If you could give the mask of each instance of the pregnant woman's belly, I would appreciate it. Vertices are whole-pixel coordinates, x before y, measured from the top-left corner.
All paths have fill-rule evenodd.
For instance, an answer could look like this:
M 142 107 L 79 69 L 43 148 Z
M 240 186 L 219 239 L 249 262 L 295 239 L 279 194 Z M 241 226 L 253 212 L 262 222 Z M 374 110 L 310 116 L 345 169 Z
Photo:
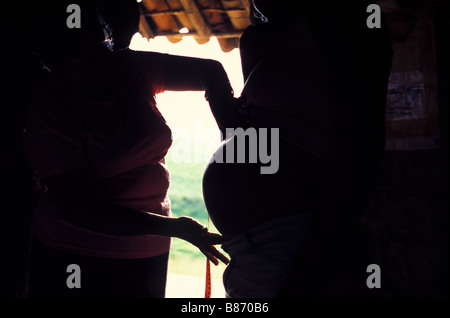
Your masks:
M 312 192 L 313 185 L 310 180 L 316 179 L 315 171 L 312 167 L 312 162 L 316 160 L 307 155 L 293 150 L 280 141 L 279 168 L 275 174 L 261 174 L 261 166 L 266 165 L 260 162 L 254 163 L 232 163 L 226 162 L 220 163 L 212 160 L 206 168 L 203 178 L 203 194 L 206 207 L 212 221 L 216 227 L 225 238 L 229 239 L 256 225 L 284 216 L 302 213 L 311 212 L 310 206 L 314 200 Z M 215 157 L 228 150 L 234 143 L 234 137 L 225 142 L 216 150 Z

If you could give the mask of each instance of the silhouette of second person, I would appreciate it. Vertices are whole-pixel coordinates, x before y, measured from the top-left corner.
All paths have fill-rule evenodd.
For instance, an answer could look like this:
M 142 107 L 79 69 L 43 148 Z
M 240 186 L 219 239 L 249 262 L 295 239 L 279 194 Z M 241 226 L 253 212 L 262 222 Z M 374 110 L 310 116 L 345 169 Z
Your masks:
M 279 170 L 274 174 L 260 174 L 260 166 L 265 163 L 220 163 L 212 161 L 204 172 L 203 185 L 205 204 L 214 224 L 226 240 L 222 247 L 232 257 L 223 277 L 228 297 L 269 297 L 332 296 L 355 295 L 365 286 L 365 268 L 359 267 L 363 257 L 359 220 L 370 195 L 380 156 L 384 148 L 384 116 L 389 65 L 389 51 L 385 29 L 369 30 L 366 26 L 366 7 L 363 2 L 357 5 L 330 1 L 283 1 L 253 0 L 254 8 L 261 21 L 249 27 L 242 36 L 240 45 L 245 85 L 241 99 L 245 101 L 239 111 L 239 120 L 233 124 L 245 128 L 279 128 Z M 235 145 L 238 135 L 233 135 L 217 150 L 216 155 Z
M 228 259 L 213 246 L 223 241 L 220 235 L 207 232 L 206 227 L 188 217 L 172 218 L 168 192 L 170 177 L 164 158 L 172 142 L 171 131 L 156 105 L 155 95 L 165 90 L 205 90 L 213 112 L 218 118 L 227 118 L 223 108 L 232 106 L 234 98 L 227 76 L 221 64 L 215 61 L 156 53 L 131 51 L 127 48 L 132 35 L 137 32 L 140 15 L 137 1 L 87 1 L 80 1 L 82 25 L 80 29 L 67 29 L 66 22 L 68 1 L 38 2 L 35 6 L 37 19 L 32 43 L 46 69 L 50 71 L 50 82 L 36 98 L 31 108 L 24 138 L 25 149 L 30 163 L 46 189 L 34 214 L 32 225 L 33 238 L 29 290 L 29 297 L 164 297 L 171 237 L 178 237 L 196 245 L 214 264 Z M 81 269 L 81 288 L 68 289 L 66 267 L 76 263 Z

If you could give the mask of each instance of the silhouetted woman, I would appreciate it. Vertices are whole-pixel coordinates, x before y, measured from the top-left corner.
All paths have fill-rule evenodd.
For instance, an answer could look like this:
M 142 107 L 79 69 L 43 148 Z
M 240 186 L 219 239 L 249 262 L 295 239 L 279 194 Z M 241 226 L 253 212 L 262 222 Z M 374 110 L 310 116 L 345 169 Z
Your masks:
M 272 146 L 272 155 L 279 155 L 279 170 L 273 174 L 261 174 L 260 168 L 265 162 L 239 164 L 211 162 L 204 174 L 203 185 L 205 204 L 213 222 L 226 240 L 222 247 L 230 254 L 231 260 L 224 274 L 224 286 L 229 297 L 253 297 L 342 296 L 358 294 L 365 285 L 365 267 L 361 267 L 360 227 L 359 220 L 371 191 L 384 141 L 384 115 L 389 64 L 388 43 L 383 29 L 368 29 L 366 25 L 366 7 L 363 2 L 358 4 L 329 1 L 283 1 L 253 0 L 254 7 L 263 21 L 249 27 L 242 36 L 240 44 L 243 68 L 246 83 L 242 94 L 245 101 L 239 111 L 239 121 L 227 123 L 232 127 L 279 129 L 279 149 Z M 217 150 L 215 157 L 234 147 L 239 137 L 236 133 Z M 260 134 L 259 147 L 264 140 Z
M 220 235 L 208 233 L 204 226 L 187 217 L 171 218 L 168 191 L 170 179 L 164 158 L 172 142 L 171 131 L 156 106 L 154 95 L 165 90 L 205 90 L 213 112 L 220 115 L 221 108 L 233 104 L 233 93 L 223 67 L 216 61 L 175 56 L 164 54 L 132 51 L 127 48 L 132 35 L 138 30 L 139 12 L 137 1 L 81 1 L 81 29 L 66 27 L 68 1 L 55 3 L 40 3 L 35 7 L 37 20 L 34 32 L 34 48 L 40 53 L 44 67 L 50 71 L 51 81 L 35 100 L 30 112 L 24 139 L 26 152 L 30 161 L 45 189 L 33 220 L 33 237 L 29 291 L 30 297 L 164 297 L 170 237 L 179 237 L 195 245 L 214 262 L 228 260 L 212 246 L 222 241 Z M 81 288 L 73 288 L 76 278 L 66 271 L 70 264 L 77 264 L 81 271 Z

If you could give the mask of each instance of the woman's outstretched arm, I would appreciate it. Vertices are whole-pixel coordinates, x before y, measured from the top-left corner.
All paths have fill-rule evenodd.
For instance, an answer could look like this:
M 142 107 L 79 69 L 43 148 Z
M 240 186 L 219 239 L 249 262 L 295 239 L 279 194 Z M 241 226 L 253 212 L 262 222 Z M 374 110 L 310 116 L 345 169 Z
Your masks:
M 213 60 L 170 55 L 167 58 L 164 86 L 166 90 L 182 91 L 181 90 L 205 91 L 205 96 L 209 103 L 212 113 L 219 127 L 223 132 L 228 127 L 235 127 L 237 120 L 236 116 L 237 112 L 238 100 L 234 98 L 234 93 L 226 72 L 220 62 Z
M 114 235 L 160 235 L 180 238 L 187 241 L 196 246 L 212 261 L 218 265 L 218 259 L 227 264 L 229 260 L 212 245 L 223 243 L 223 239 L 220 235 L 208 232 L 205 227 L 193 219 L 186 217 L 174 218 L 159 215 L 155 213 L 139 211 L 114 204 L 95 196 L 96 191 L 93 180 L 87 170 L 77 170 L 72 172 L 48 177 L 43 180 L 49 194 L 60 209 L 62 218 L 75 225 L 92 231 Z
M 235 97 L 226 72 L 220 62 L 210 59 L 195 58 L 189 57 L 149 52 L 130 51 L 132 60 L 136 63 L 139 69 L 148 80 L 156 93 L 163 91 L 205 91 L 205 96 L 209 103 L 212 113 L 219 127 L 223 131 L 228 127 L 235 127 L 236 121 L 237 108 L 239 101 Z

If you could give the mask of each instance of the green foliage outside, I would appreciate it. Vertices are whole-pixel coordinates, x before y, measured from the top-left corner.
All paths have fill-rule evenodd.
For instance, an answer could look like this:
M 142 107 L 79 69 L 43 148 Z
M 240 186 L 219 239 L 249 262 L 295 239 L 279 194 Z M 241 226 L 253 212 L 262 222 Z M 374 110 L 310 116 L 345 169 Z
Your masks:
M 166 158 L 166 162 L 171 175 L 171 184 L 169 190 L 169 194 L 172 204 L 172 215 L 176 217 L 181 216 L 189 216 L 195 219 L 204 225 L 208 225 L 208 215 L 203 201 L 202 188 L 202 177 L 207 163 L 177 163 L 170 160 L 170 153 Z M 206 261 L 206 257 L 194 246 L 180 239 L 174 238 L 172 241 L 172 247 L 170 252 L 169 271 L 181 274 L 201 276 L 205 275 Z M 212 278 L 221 278 L 225 265 L 222 264 L 218 266 L 212 266 Z M 218 232 L 210 221 L 209 228 L 211 232 Z M 216 246 L 220 251 L 220 244 Z

